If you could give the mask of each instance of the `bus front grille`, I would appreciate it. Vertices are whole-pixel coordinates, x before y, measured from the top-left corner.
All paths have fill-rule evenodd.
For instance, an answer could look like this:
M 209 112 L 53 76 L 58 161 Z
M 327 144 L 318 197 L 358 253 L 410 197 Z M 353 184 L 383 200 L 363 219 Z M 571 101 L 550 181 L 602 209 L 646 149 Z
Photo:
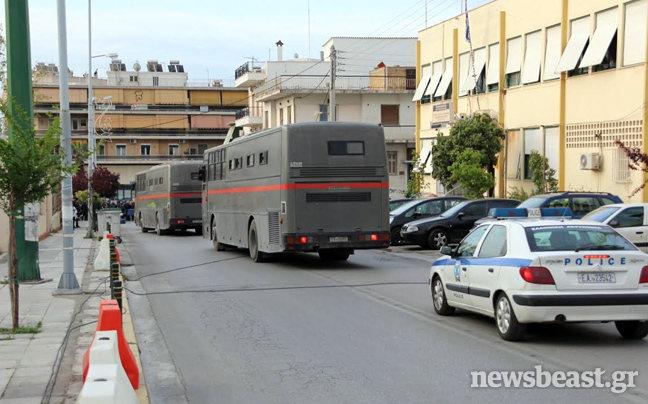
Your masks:
M 305 167 L 303 168 L 290 168 L 290 178 L 320 178 L 343 177 L 368 177 L 385 176 L 385 167 Z
M 269 244 L 280 244 L 280 227 L 279 212 L 269 212 L 268 216 L 269 234 Z
M 345 192 L 343 193 L 306 193 L 306 203 L 331 202 L 371 202 L 371 192 Z

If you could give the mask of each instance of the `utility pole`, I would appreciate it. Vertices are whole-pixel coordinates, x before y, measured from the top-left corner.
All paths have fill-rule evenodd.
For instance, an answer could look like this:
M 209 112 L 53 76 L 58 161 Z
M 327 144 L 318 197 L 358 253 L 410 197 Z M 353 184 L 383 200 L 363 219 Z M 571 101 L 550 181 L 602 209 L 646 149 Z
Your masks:
M 330 118 L 331 123 L 336 121 L 336 100 L 335 87 L 336 73 L 337 59 L 335 47 L 331 45 L 331 52 L 330 56 L 331 62 L 331 81 L 329 103 L 330 114 L 331 120 Z
M 89 154 L 88 159 L 88 200 L 87 204 L 88 220 L 88 227 L 86 235 L 87 238 L 93 238 L 94 234 L 94 213 L 92 208 L 94 203 L 94 199 L 92 183 L 95 161 L 95 138 L 94 134 L 95 128 L 95 119 L 93 95 L 92 87 L 93 87 L 92 57 L 91 24 L 91 0 L 88 0 L 88 65 L 89 67 L 88 74 L 88 150 Z
M 17 0 L 13 1 L 5 1 L 6 31 L 7 77 L 7 93 L 12 100 L 10 104 L 11 111 L 17 118 L 19 108 L 23 111 L 26 117 L 33 117 L 33 99 L 32 76 L 30 53 L 30 34 L 28 0 Z M 18 207 L 19 211 L 15 219 L 15 234 L 19 273 L 17 278 L 21 281 L 41 281 L 38 257 L 38 217 L 36 212 L 35 223 L 33 221 L 33 212 L 27 215 L 29 205 Z M 9 124 L 8 137 L 12 137 L 12 129 Z M 18 125 L 23 125 L 22 120 L 17 119 Z
M 66 21 L 65 0 L 57 0 L 58 30 L 58 45 L 60 72 L 59 76 L 60 80 L 60 116 L 62 132 L 61 145 L 65 155 L 65 165 L 72 165 L 72 155 L 70 121 L 69 90 L 69 82 L 67 56 L 67 44 Z M 72 202 L 72 174 L 67 174 L 63 180 L 62 187 L 62 210 L 63 232 L 63 271 L 58 285 L 57 292 L 76 293 L 82 293 L 74 271 L 74 248 Z

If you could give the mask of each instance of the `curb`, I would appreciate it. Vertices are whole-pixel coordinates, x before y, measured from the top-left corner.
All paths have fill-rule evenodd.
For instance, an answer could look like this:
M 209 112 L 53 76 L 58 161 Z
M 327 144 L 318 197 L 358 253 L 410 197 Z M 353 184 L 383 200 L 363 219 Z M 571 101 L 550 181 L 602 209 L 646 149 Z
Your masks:
M 139 388 L 135 391 L 140 404 L 150 404 L 150 402 L 140 357 L 140 352 L 134 328 L 133 320 L 131 314 L 126 293 L 124 293 L 122 298 L 123 312 L 122 319 L 124 335 L 134 355 L 139 371 L 140 377 Z

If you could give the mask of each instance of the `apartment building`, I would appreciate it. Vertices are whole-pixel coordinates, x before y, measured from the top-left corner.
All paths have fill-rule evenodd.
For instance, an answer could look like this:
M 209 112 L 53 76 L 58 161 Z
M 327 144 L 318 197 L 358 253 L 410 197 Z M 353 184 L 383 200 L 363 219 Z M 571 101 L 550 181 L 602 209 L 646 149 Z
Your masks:
M 120 184 L 119 198 L 129 198 L 136 173 L 166 161 L 189 159 L 202 159 L 202 153 L 208 148 L 222 144 L 231 123 L 235 121 L 236 112 L 248 105 L 246 88 L 223 87 L 221 79 L 202 83 L 190 82 L 182 64 L 178 61 L 171 61 L 165 66 L 156 60 L 149 60 L 144 67 L 137 61 L 130 70 L 120 59 L 112 59 L 105 78 L 92 77 L 93 95 L 95 102 L 95 125 L 98 143 L 104 141 L 96 148 L 97 163 L 120 175 Z M 48 114 L 56 112 L 55 106 L 59 103 L 59 73 L 55 66 L 39 64 L 37 78 L 34 84 L 35 102 L 35 122 L 37 130 L 45 131 L 51 123 Z M 70 100 L 72 141 L 86 144 L 88 133 L 88 78 L 70 75 Z
M 640 172 L 630 170 L 625 154 L 614 145 L 615 139 L 647 151 L 645 115 L 647 111 L 646 28 L 648 9 L 648 0 L 544 0 L 496 0 L 467 13 L 420 31 L 417 47 L 417 90 L 413 99 L 416 103 L 417 148 L 428 162 L 427 173 L 431 171 L 429 153 L 436 136 L 448 134 L 454 121 L 478 112 L 490 113 L 506 131 L 506 139 L 496 171 L 496 195 L 503 196 L 514 187 L 532 188 L 528 163 L 531 151 L 536 150 L 548 158 L 550 166 L 556 170 L 560 189 L 610 192 L 618 195 L 626 202 L 648 201 L 648 190 L 631 197 L 627 197 L 644 179 Z M 426 189 L 439 193 L 446 191 L 429 176 Z M 468 20 L 470 43 L 466 40 Z
M 277 60 L 263 63 L 247 62 L 235 71 L 235 85 L 240 88 L 249 86 L 249 106 L 237 114 L 236 125 L 244 128 L 246 133 L 298 122 L 326 121 L 331 119 L 330 101 L 331 69 L 336 69 L 336 121 L 359 122 L 380 124 L 385 128 L 391 198 L 402 197 L 407 189 L 408 172 L 411 168 L 411 155 L 415 148 L 415 104 L 411 102 L 415 87 L 416 38 L 357 38 L 333 37 L 324 44 L 319 59 L 300 58 L 296 54 L 294 59 L 283 60 L 283 42 L 277 42 Z M 330 61 L 335 48 L 334 62 Z

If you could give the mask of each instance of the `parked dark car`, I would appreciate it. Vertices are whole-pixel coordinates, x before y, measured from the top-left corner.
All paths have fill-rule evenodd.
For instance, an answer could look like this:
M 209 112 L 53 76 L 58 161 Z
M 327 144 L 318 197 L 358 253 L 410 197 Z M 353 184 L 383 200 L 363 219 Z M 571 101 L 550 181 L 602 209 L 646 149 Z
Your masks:
M 617 196 L 609 193 L 587 192 L 560 192 L 558 193 L 553 193 L 537 195 L 531 197 L 520 204 L 517 208 L 562 208 L 569 207 L 572 212 L 572 218 L 578 219 L 601 206 L 624 202 Z
M 511 208 L 519 205 L 520 201 L 509 199 L 483 199 L 479 200 L 468 200 L 461 202 L 440 215 L 436 217 L 412 221 L 404 225 L 401 230 L 401 235 L 406 242 L 417 244 L 424 248 L 438 249 L 443 246 L 452 243 L 456 243 L 463 239 L 471 230 L 475 221 L 486 216 L 489 210 L 493 208 Z
M 409 198 L 405 198 L 403 199 L 394 199 L 389 201 L 389 210 L 390 212 L 404 204 L 415 200 L 416 199 Z
M 410 221 L 437 216 L 466 199 L 462 197 L 438 197 L 436 198 L 411 200 L 405 204 L 390 212 L 390 228 L 392 236 L 392 245 L 402 244 L 403 240 L 400 234 L 402 226 Z

